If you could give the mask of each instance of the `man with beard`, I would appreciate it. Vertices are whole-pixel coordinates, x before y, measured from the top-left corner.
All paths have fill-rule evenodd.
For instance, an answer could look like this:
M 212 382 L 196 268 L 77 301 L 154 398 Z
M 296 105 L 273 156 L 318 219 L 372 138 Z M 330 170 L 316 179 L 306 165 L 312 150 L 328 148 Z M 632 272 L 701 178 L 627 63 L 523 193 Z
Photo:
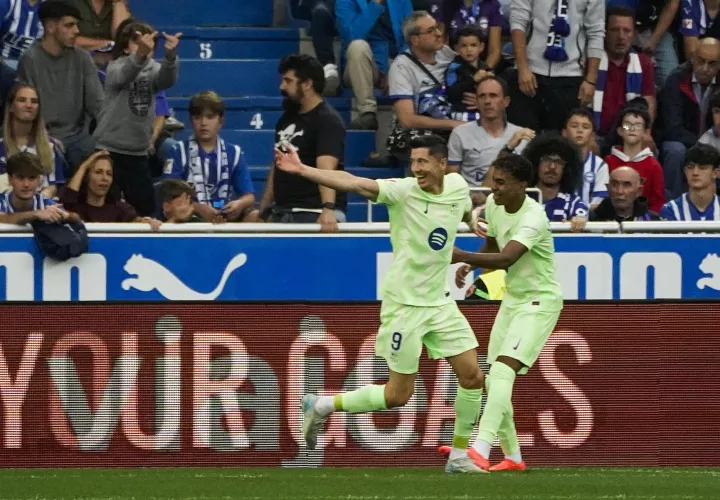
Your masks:
M 588 214 L 588 207 L 577 194 L 578 188 L 581 184 L 582 162 L 579 150 L 568 138 L 553 134 L 547 134 L 538 137 L 529 143 L 523 153 L 533 166 L 533 177 L 530 185 L 536 187 L 541 191 L 544 207 L 549 220 L 556 222 L 571 221 L 573 232 L 582 230 L 587 222 Z
M 278 67 L 281 79 L 280 91 L 284 98 L 283 104 L 285 111 L 275 126 L 275 147 L 285 152 L 296 151 L 303 164 L 323 170 L 343 170 L 345 126 L 340 116 L 322 97 L 325 81 L 323 67 L 317 60 L 307 55 L 290 55 L 283 59 Z M 345 222 L 346 195 L 299 177 L 277 169 L 274 165 L 270 170 L 260 208 L 260 218 L 267 222 L 284 223 L 319 223 L 323 232 L 337 232 L 337 222 Z
M 75 7 L 62 0 L 50 0 L 42 3 L 38 13 L 44 27 L 44 34 L 42 40 L 27 50 L 20 60 L 18 71 L 19 80 L 38 89 L 43 106 L 42 113 L 50 135 L 63 143 L 67 160 L 71 167 L 75 167 L 95 149 L 95 143 L 88 131 L 88 119 L 97 117 L 101 108 L 103 93 L 96 66 L 88 53 L 75 46 L 80 15 Z
M 504 80 L 495 76 L 487 76 L 478 82 L 476 93 L 476 105 L 481 114 L 481 118 L 455 128 L 449 139 L 449 171 L 459 172 L 471 186 L 489 185 L 490 178 L 487 174 L 490 166 L 504 148 L 511 152 L 520 153 L 527 140 L 533 139 L 535 135 L 534 131 L 521 128 L 505 120 L 505 111 L 510 102 L 508 85 Z

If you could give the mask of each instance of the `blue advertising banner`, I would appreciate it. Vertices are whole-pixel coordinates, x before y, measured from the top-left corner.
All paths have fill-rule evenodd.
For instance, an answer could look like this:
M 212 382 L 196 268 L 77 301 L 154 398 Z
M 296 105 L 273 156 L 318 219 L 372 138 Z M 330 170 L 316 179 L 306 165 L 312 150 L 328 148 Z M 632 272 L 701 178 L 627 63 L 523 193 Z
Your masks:
M 392 261 L 389 236 L 385 234 L 339 234 L 335 235 L 305 234 L 95 234 L 91 236 L 90 252 L 63 264 L 42 257 L 29 234 L 0 234 L 0 300 L 46 301 L 219 300 L 302 300 L 319 301 L 378 300 L 381 281 Z M 567 299 L 720 298 L 720 235 L 637 235 L 603 234 L 599 235 L 556 235 L 558 277 Z M 456 244 L 463 249 L 476 250 L 482 241 L 472 235 L 460 235 Z M 454 268 L 449 268 L 448 277 L 453 297 L 464 298 L 464 291 L 453 285 Z

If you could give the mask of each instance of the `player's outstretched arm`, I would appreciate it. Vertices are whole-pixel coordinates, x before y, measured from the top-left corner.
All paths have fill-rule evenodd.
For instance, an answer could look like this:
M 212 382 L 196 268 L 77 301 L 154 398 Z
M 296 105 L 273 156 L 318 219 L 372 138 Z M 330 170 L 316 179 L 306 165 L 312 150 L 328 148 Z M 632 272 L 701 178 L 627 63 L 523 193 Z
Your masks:
M 323 170 L 307 166 L 302 163 L 297 153 L 292 147 L 288 147 L 290 153 L 284 153 L 276 148 L 276 166 L 282 170 L 305 178 L 317 184 L 340 191 L 356 193 L 372 201 L 376 201 L 379 191 L 378 182 L 372 179 L 355 176 L 344 171 L 334 170 Z
M 516 241 L 512 240 L 505 246 L 503 250 L 497 253 L 480 253 L 468 252 L 455 248 L 453 250 L 452 263 L 462 262 L 477 268 L 488 269 L 507 269 L 511 266 L 524 254 L 528 251 L 527 247 Z

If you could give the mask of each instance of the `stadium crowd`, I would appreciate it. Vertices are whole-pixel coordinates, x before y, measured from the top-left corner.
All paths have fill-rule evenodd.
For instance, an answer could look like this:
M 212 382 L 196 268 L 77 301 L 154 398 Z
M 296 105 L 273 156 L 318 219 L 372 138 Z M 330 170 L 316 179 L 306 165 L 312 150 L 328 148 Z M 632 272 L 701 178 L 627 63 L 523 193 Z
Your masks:
M 590 220 L 720 220 L 720 86 L 716 81 L 720 63 L 720 3 L 716 0 L 635 0 L 633 8 L 614 0 L 421 0 L 317 0 L 304 3 L 316 56 L 289 54 L 278 68 L 284 112 L 275 128 L 275 147 L 297 149 L 303 163 L 322 169 L 343 169 L 345 130 L 379 130 L 378 103 L 391 102 L 393 119 L 387 134 L 387 151 L 369 156 L 367 165 L 407 165 L 410 139 L 431 133 L 446 138 L 449 147 L 448 170 L 459 172 L 471 186 L 491 188 L 494 159 L 507 152 L 521 153 L 536 167 L 532 185 L 540 193 L 550 221 L 570 221 L 577 232 Z M 272 168 L 262 198 L 257 201 L 242 144 L 231 144 L 220 137 L 226 108 L 220 95 L 200 88 L 189 103 L 191 138 L 177 142 L 171 134 L 182 127 L 170 114 L 166 93 L 182 75 L 177 46 L 183 43 L 181 33 L 158 33 L 153 27 L 131 17 L 131 0 L 7 0 L 0 2 L 2 135 L 0 141 L 0 222 L 65 219 L 73 213 L 86 222 L 146 222 L 156 229 L 163 222 L 320 222 L 323 231 L 337 231 L 337 222 L 345 222 L 347 197 Z M 353 93 L 353 118 L 348 125 L 323 97 L 337 96 L 344 86 Z M 337 35 L 342 42 L 339 61 L 332 46 Z M 473 196 L 475 204 L 484 204 L 482 189 Z

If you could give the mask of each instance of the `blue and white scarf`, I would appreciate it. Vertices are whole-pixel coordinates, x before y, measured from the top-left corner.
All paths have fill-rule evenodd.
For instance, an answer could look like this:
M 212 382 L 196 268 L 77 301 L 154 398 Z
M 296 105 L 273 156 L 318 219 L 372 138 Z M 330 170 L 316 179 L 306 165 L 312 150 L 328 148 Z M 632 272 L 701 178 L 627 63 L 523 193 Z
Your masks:
M 230 166 L 225 144 L 224 140 L 219 137 L 217 139 L 216 153 L 217 183 L 215 186 L 209 185 L 208 181 L 210 177 L 209 166 L 210 161 L 203 164 L 199 155 L 199 146 L 193 136 L 188 141 L 189 179 L 194 186 L 198 202 L 211 205 L 214 200 L 227 202 L 229 199 L 230 189 Z M 216 196 L 212 196 L 215 190 L 217 190 Z
M 547 44 L 544 56 L 547 60 L 555 62 L 563 62 L 568 60 L 568 55 L 565 46 L 566 39 L 570 33 L 570 25 L 568 20 L 569 0 L 556 0 L 556 5 L 555 14 L 550 27 L 547 40 Z
M 626 83 L 625 87 L 626 95 L 626 103 L 641 95 L 643 78 L 642 75 L 642 68 L 639 55 L 634 52 L 630 52 L 626 75 Z M 596 130 L 600 127 L 600 123 L 604 97 L 604 92 L 607 82 L 607 77 L 609 60 L 606 52 L 603 52 L 600 62 L 593 102 L 593 111 Z

